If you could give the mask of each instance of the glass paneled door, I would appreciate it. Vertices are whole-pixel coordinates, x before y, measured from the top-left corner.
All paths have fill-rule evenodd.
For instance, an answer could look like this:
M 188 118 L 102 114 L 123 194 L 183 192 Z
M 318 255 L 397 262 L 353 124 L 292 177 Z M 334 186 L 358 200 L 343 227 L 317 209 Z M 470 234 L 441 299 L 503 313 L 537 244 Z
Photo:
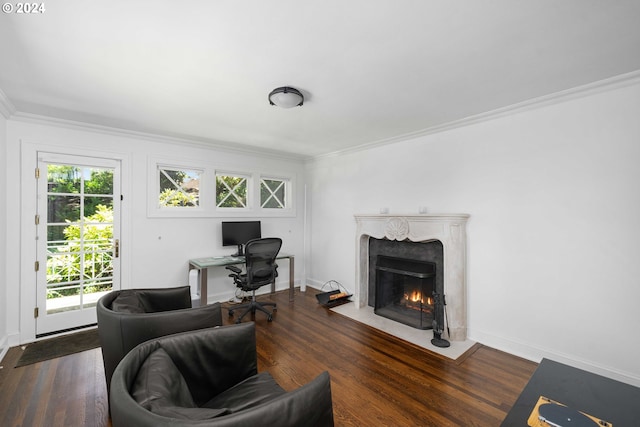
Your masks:
M 96 323 L 96 302 L 103 295 L 113 289 L 119 289 L 120 164 L 116 160 L 45 153 L 39 153 L 37 177 L 38 187 L 36 224 L 37 230 L 37 286 L 36 335 L 53 333 Z

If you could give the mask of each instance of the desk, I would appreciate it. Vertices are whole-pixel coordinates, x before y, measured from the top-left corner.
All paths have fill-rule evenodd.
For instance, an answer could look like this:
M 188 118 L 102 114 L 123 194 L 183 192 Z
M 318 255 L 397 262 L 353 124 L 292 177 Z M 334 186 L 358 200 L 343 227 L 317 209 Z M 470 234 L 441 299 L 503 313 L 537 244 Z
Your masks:
M 613 424 L 614 427 L 635 426 L 640 426 L 640 388 L 566 365 L 546 359 L 543 359 L 514 405 L 501 425 L 502 427 L 521 426 L 527 426 L 527 420 L 540 396 L 544 396 L 550 399 Z
M 220 256 L 216 257 L 209 257 L 193 259 L 189 259 L 189 271 L 196 269 L 200 271 L 200 290 L 201 304 L 206 305 L 207 303 L 207 272 L 208 268 L 219 267 L 224 267 L 230 265 L 241 264 L 245 264 L 245 258 L 242 256 L 238 257 L 226 256 Z M 279 253 L 276 259 L 289 259 L 289 300 L 294 301 L 294 254 Z M 275 280 L 271 286 L 271 293 L 275 293 Z

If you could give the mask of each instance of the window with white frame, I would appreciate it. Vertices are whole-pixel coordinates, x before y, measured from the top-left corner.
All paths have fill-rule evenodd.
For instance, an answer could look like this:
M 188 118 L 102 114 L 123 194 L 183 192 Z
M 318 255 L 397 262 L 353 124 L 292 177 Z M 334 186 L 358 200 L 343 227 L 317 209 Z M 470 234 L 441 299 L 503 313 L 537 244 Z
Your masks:
M 240 174 L 216 173 L 216 208 L 247 209 L 249 206 L 249 176 Z
M 288 207 L 289 179 L 273 178 L 263 178 L 260 179 L 260 207 L 264 209 L 287 209 Z
M 204 162 L 200 158 L 195 160 L 162 158 L 150 156 L 148 160 L 148 217 L 177 218 L 212 217 L 286 217 L 295 216 L 296 210 L 293 201 L 296 175 L 285 170 L 262 171 L 258 170 L 245 170 L 235 167 L 226 167 Z
M 195 208 L 199 207 L 200 201 L 200 177 L 203 171 L 194 169 L 179 168 L 173 167 L 166 167 L 158 165 L 157 170 L 157 177 L 159 185 L 158 201 L 158 205 L 161 209 L 168 208 Z

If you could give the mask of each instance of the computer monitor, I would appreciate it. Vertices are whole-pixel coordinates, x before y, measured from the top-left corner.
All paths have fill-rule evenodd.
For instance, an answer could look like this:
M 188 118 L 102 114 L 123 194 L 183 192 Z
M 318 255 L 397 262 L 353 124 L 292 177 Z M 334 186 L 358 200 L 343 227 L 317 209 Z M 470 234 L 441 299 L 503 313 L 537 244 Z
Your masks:
M 222 221 L 222 246 L 238 246 L 238 252 L 231 256 L 244 256 L 243 246 L 250 240 L 258 238 L 261 238 L 261 221 L 238 221 L 230 222 Z

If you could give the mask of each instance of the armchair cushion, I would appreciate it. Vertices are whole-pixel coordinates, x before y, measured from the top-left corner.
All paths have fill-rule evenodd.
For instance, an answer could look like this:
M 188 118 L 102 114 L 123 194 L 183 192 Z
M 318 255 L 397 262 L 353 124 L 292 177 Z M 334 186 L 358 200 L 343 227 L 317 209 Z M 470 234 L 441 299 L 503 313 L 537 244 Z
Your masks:
M 195 407 L 194 403 L 185 380 L 177 368 L 168 354 L 162 348 L 158 348 L 150 354 L 140 368 L 137 375 L 131 391 L 133 398 L 142 406 L 150 410 L 155 405 L 159 404 L 165 406 L 169 404 L 185 407 Z
M 145 309 L 141 302 L 139 298 L 135 293 L 122 291 L 114 300 L 111 305 L 111 309 L 116 312 L 123 313 L 145 313 Z
M 160 347 L 151 353 L 142 365 L 139 370 L 131 390 L 131 394 L 135 401 L 148 410 L 157 414 L 173 418 L 199 420 L 210 419 L 228 412 L 226 408 L 215 409 L 199 408 L 194 403 L 186 381 L 165 350 Z
M 201 407 L 214 409 L 223 408 L 228 408 L 228 413 L 235 413 L 270 401 L 286 393 L 285 389 L 282 389 L 268 372 L 263 372 L 248 378 L 229 389 L 216 396 Z

